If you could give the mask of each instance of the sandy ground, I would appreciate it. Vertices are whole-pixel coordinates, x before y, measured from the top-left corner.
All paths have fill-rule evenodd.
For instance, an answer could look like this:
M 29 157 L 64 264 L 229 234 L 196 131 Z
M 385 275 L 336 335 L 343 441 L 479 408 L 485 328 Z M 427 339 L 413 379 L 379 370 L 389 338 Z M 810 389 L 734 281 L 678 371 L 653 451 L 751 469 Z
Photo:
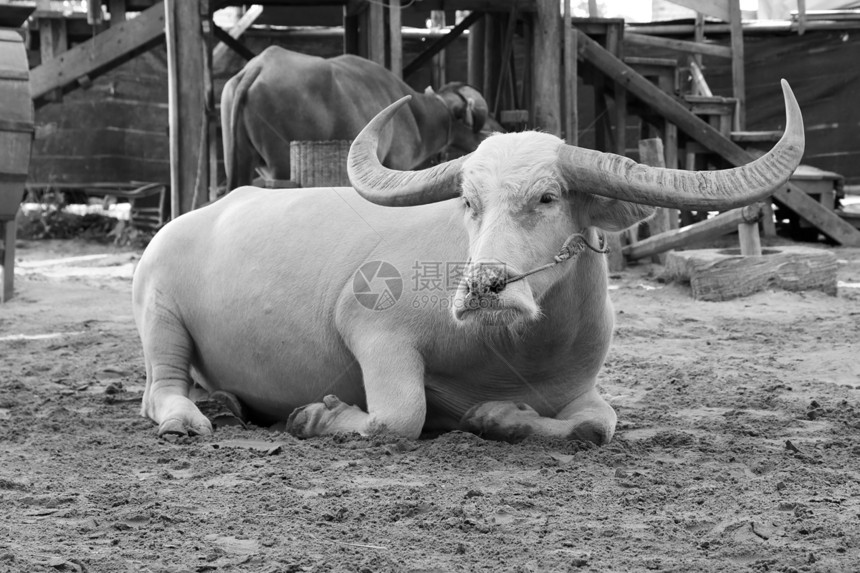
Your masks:
M 660 267 L 641 265 L 612 277 L 618 332 L 600 385 L 619 413 L 619 430 L 612 444 L 599 449 L 571 442 L 529 439 L 518 444 L 496 443 L 458 432 L 412 442 L 350 436 L 302 441 L 263 429 L 219 428 L 213 438 L 156 439 L 156 427 L 138 414 L 144 379 L 142 356 L 130 309 L 130 275 L 139 253 L 72 241 L 21 244 L 15 298 L 0 308 L 0 572 L 79 571 L 100 572 L 495 571 L 858 571 L 860 562 L 860 249 L 830 248 L 841 261 L 839 294 L 765 292 L 740 300 L 708 304 L 691 300 L 688 287 L 658 281 Z

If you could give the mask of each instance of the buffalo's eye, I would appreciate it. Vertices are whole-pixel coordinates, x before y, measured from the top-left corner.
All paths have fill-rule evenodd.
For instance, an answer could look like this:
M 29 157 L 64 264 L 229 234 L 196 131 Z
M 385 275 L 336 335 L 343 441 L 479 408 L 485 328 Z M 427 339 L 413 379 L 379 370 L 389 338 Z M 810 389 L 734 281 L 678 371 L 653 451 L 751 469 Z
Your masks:
M 471 209 L 472 206 L 471 203 L 468 198 L 464 197 L 463 198 L 463 202 L 465 206 L 467 209 Z
M 550 193 L 544 193 L 540 198 L 540 203 L 541 203 L 545 204 L 554 202 L 556 200 L 556 196 L 554 194 Z

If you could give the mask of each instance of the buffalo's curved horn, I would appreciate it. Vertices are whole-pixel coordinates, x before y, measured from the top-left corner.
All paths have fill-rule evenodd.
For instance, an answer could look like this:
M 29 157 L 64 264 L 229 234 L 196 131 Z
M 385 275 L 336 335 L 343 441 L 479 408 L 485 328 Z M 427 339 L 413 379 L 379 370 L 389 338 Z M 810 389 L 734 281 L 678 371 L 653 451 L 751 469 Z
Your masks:
M 347 166 L 348 176 L 353 186 L 360 195 L 371 202 L 387 206 L 409 206 L 425 204 L 446 200 L 458 196 L 460 192 L 459 186 L 461 166 L 466 156 L 424 170 L 414 171 L 399 171 L 386 168 L 381 163 L 377 155 L 380 133 L 394 115 L 411 97 L 407 95 L 388 106 L 373 118 L 354 140 L 349 151 Z
M 768 153 L 746 165 L 729 169 L 697 172 L 644 166 L 622 156 L 563 145 L 559 152 L 559 167 L 569 189 L 635 203 L 690 210 L 723 210 L 738 207 L 758 201 L 770 195 L 787 181 L 800 162 L 804 149 L 804 132 L 801 112 L 789 84 L 782 80 L 786 111 L 786 126 L 782 137 Z

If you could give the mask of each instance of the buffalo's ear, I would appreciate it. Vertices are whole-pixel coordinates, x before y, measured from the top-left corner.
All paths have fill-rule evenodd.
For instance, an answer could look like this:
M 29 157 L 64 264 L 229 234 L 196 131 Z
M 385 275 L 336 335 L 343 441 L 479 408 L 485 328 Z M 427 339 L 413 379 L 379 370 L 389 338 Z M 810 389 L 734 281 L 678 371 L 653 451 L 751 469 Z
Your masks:
M 588 195 L 583 198 L 583 207 L 587 216 L 589 224 L 604 230 L 612 232 L 623 230 L 639 222 L 649 218 L 655 213 L 655 207 L 592 195 Z

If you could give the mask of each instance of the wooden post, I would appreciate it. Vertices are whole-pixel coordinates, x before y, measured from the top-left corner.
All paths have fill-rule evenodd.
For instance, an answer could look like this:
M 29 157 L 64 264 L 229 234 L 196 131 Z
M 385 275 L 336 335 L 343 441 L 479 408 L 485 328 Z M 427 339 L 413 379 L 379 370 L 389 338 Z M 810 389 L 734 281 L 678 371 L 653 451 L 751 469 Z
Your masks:
M 432 58 L 431 77 L 431 84 L 437 89 L 446 83 L 446 51 L 442 50 Z M 444 29 L 446 24 L 445 17 L 445 12 L 442 10 L 431 10 L 431 30 L 440 31 Z
M 732 54 L 731 64 L 732 72 L 733 94 L 737 101 L 737 107 L 735 115 L 734 130 L 739 131 L 746 130 L 745 115 L 746 108 L 744 62 L 744 43 L 739 0 L 729 0 L 729 18 Z
M 760 256 L 762 252 L 758 228 L 758 221 L 752 222 L 744 222 L 738 225 L 739 241 L 741 255 L 748 256 Z
M 39 30 L 40 42 L 40 52 L 42 64 L 52 60 L 68 49 L 68 42 L 66 22 L 64 18 L 52 18 L 41 18 Z M 63 97 L 62 89 L 58 88 L 45 95 L 45 100 L 56 102 L 61 102 Z M 50 0 L 37 0 L 37 8 L 41 11 L 51 12 L 51 7 Z
M 125 0 L 110 0 L 109 5 L 110 25 L 114 25 L 126 21 L 126 11 Z
M 205 40 L 201 24 L 200 3 L 183 0 L 165 0 L 165 29 L 167 44 L 171 179 L 171 207 L 173 219 L 196 208 L 194 201 L 202 202 L 207 188 L 207 118 L 205 104 L 206 69 L 204 59 Z
M 3 231 L 3 248 L 0 252 L 2 259 L 3 283 L 0 292 L 0 302 L 6 302 L 12 298 L 14 290 L 14 264 L 16 232 L 16 221 L 13 219 L 9 220 L 0 220 L 0 227 Z
M 535 15 L 534 46 L 533 54 L 534 60 L 532 91 L 532 99 L 534 107 L 534 126 L 546 132 L 560 137 L 562 131 L 561 118 L 561 107 L 560 82 L 561 76 L 561 16 L 557 0 L 537 0 L 537 11 Z
M 498 14 L 487 14 L 484 18 L 485 23 L 484 40 L 484 48 L 483 52 L 485 57 L 483 68 L 482 94 L 487 102 L 491 102 L 495 101 L 495 90 L 498 83 L 498 79 L 500 72 L 500 48 L 501 38 L 500 19 Z
M 402 79 L 403 64 L 402 41 L 402 30 L 401 7 L 400 0 L 389 0 L 389 34 L 390 40 L 389 44 L 390 60 L 390 69 L 397 77 Z
M 343 47 L 343 53 L 358 55 L 360 52 L 360 17 L 356 14 L 352 13 L 348 5 L 343 7 L 343 24 L 344 28 Z
M 627 112 L 627 92 L 622 82 L 614 82 L 613 87 L 615 102 L 614 110 L 615 140 L 615 146 L 614 153 L 622 156 L 626 155 L 626 134 Z M 624 57 L 623 50 L 623 25 L 618 25 L 612 24 L 607 27 L 607 49 L 615 55 L 618 59 L 623 61 Z
M 566 142 L 571 145 L 578 145 L 578 67 L 576 29 L 572 23 L 571 0 L 564 0 L 564 82 L 563 91 L 565 95 L 565 126 L 564 133 Z
M 384 7 L 380 1 L 373 1 L 367 3 L 367 23 L 366 36 L 368 47 L 367 58 L 385 67 L 385 37 L 384 14 Z
M 659 138 L 645 139 L 639 141 L 639 162 L 653 167 L 666 168 L 664 153 L 663 144 Z M 647 221 L 648 229 L 650 236 L 657 235 L 671 229 L 670 217 L 674 214 L 678 214 L 675 210 L 658 207 L 651 219 Z M 660 264 L 665 264 L 665 253 L 657 253 L 651 257 L 652 262 Z
M 468 72 L 468 84 L 478 89 L 483 89 L 484 67 L 484 38 L 487 18 L 485 17 L 472 24 L 469 30 L 467 53 L 468 63 Z

